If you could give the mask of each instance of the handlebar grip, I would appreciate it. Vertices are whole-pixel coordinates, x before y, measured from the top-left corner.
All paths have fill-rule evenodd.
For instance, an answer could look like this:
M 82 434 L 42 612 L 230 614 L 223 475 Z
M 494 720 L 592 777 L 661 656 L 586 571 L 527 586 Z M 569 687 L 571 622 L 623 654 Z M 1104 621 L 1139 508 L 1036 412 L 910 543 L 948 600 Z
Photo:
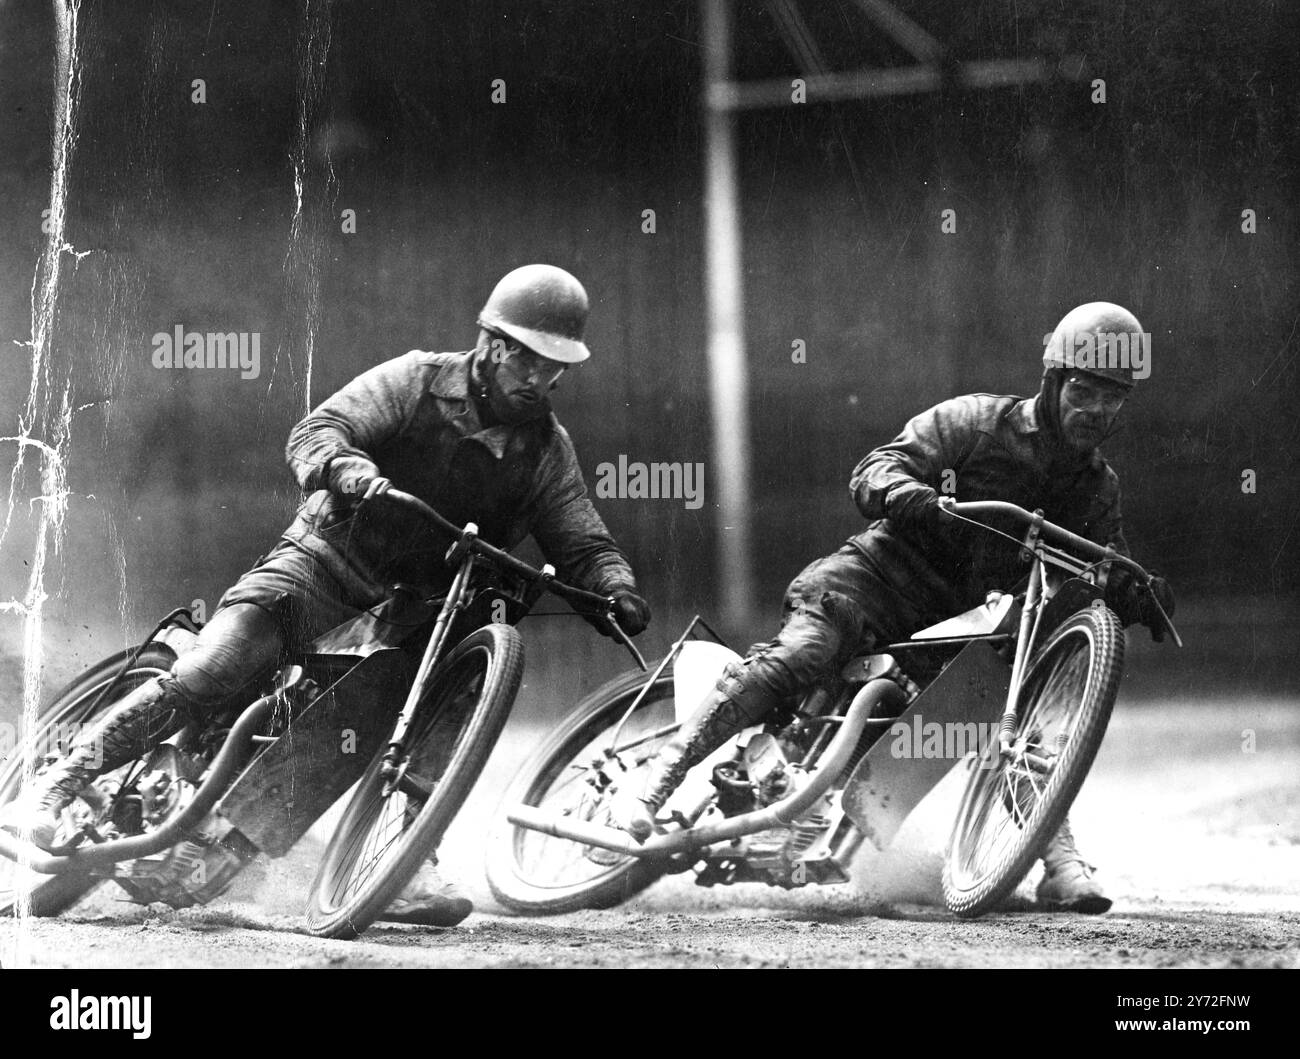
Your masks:
M 444 530 L 454 535 L 461 534 L 461 528 L 454 524 L 425 502 L 412 494 L 393 487 L 374 499 L 383 498 L 414 509 Z
M 561 582 L 551 581 L 548 587 L 556 595 L 570 602 L 597 608 L 599 613 L 604 614 L 610 609 L 611 597 L 602 595 L 567 585 Z

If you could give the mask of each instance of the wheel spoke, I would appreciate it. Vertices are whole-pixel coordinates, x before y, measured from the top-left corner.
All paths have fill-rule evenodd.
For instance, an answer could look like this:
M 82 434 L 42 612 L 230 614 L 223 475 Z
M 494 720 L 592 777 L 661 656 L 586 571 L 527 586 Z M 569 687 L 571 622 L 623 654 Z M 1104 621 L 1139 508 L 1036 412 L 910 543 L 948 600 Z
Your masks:
M 348 869 L 342 880 L 336 887 L 332 896 L 336 905 L 349 896 L 360 891 L 385 859 L 384 855 L 401 836 L 404 829 L 400 826 L 391 838 L 381 839 L 380 834 L 385 834 L 393 819 L 389 812 L 389 807 L 400 795 L 395 795 L 381 799 L 380 820 L 355 838 L 349 845 L 347 852 L 355 848 L 357 841 L 364 842 L 361 854 L 349 862 L 345 857 Z M 405 819 L 405 809 L 395 819 Z
M 1106 614 L 1073 618 L 1030 663 L 1022 689 L 1012 755 L 992 762 L 984 759 L 971 777 L 956 820 L 945 879 L 950 905 L 961 914 L 978 914 L 970 908 L 985 909 L 1012 877 L 1006 873 L 1023 870 L 1024 858 L 1039 839 L 1042 826 L 1066 789 L 1070 798 L 1082 778 L 1074 762 L 1084 752 L 1094 752 L 1099 730 L 1094 726 L 1082 752 L 1073 746 L 1083 724 L 1102 710 L 1109 711 L 1117 681 L 1117 657 L 1112 647 L 1103 668 L 1096 637 L 1105 631 Z M 1108 700 L 1098 702 L 1098 688 L 1104 688 Z
M 345 815 L 342 830 L 329 845 L 315 890 L 308 923 L 313 932 L 338 937 L 340 919 L 350 922 L 353 915 L 371 916 L 375 888 L 384 886 L 399 858 L 410 864 L 413 840 L 436 844 L 438 826 L 428 815 L 441 812 L 446 820 L 465 793 L 459 781 L 456 787 L 445 786 L 454 775 L 464 779 L 475 751 L 470 746 L 485 747 L 487 734 L 500 725 L 516 689 L 521 661 L 517 633 L 508 629 L 463 642 L 429 679 L 401 747 L 402 778 L 391 793 L 384 795 L 384 771 L 378 762 L 371 764 Z M 483 710 L 496 720 L 487 728 L 479 720 Z
M 615 730 L 614 720 L 597 732 L 563 762 L 558 763 L 554 778 L 531 803 L 543 810 L 579 821 L 608 823 L 609 780 L 595 777 L 597 772 L 610 773 L 618 769 L 615 786 L 639 781 L 639 774 L 678 727 L 677 722 L 665 723 L 664 717 L 672 718 L 671 689 L 647 697 L 623 727 L 620 749 L 639 751 L 632 761 L 607 758 L 605 750 Z M 542 889 L 588 884 L 624 866 L 631 858 L 607 850 L 517 827 L 514 845 L 517 874 L 530 885 Z M 611 704 L 609 713 L 612 718 L 621 717 L 626 699 Z

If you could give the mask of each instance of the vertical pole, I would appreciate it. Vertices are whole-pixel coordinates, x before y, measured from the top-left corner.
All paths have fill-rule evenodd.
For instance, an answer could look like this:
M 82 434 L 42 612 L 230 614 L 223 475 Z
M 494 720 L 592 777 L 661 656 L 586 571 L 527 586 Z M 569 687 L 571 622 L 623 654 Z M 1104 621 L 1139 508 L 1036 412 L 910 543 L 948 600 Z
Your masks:
M 741 235 L 738 203 L 735 113 L 727 98 L 731 71 L 731 0 L 701 0 L 704 37 L 705 176 L 704 207 L 706 232 L 705 263 L 708 368 L 713 461 L 711 476 L 718 500 L 716 514 L 717 561 L 723 616 L 733 633 L 746 629 L 754 610 L 749 517 L 751 501 L 747 383 L 744 346 Z

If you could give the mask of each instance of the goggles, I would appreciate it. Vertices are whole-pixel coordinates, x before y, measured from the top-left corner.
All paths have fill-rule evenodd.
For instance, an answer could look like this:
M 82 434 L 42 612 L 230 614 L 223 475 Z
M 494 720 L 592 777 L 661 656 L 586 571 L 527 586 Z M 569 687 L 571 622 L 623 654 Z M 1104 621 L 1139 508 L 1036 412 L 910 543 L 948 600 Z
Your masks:
M 1076 410 L 1099 408 L 1109 415 L 1113 415 L 1122 406 L 1128 395 L 1127 391 L 1117 387 L 1112 387 L 1080 375 L 1071 375 L 1067 379 L 1062 390 L 1062 395 L 1066 403 Z
M 520 381 L 535 385 L 553 385 L 566 370 L 566 365 L 544 357 L 517 345 L 506 346 L 506 339 L 494 336 L 490 345 L 492 361 L 503 367 L 514 377 Z

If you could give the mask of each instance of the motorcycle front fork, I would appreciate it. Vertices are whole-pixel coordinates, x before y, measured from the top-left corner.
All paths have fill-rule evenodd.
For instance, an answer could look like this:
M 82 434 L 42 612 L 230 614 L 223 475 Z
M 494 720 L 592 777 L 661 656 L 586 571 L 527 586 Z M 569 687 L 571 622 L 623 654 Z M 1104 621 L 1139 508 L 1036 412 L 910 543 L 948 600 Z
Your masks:
M 473 564 L 473 553 L 464 548 L 463 556 L 438 616 L 390 740 L 380 769 L 384 782 L 382 792 L 385 799 L 398 790 L 421 801 L 431 793 L 407 775 L 408 760 L 404 745 L 429 676 L 440 659 L 453 618 L 464 603 L 465 591 Z M 464 532 L 470 538 L 477 533 L 477 527 L 470 523 Z

